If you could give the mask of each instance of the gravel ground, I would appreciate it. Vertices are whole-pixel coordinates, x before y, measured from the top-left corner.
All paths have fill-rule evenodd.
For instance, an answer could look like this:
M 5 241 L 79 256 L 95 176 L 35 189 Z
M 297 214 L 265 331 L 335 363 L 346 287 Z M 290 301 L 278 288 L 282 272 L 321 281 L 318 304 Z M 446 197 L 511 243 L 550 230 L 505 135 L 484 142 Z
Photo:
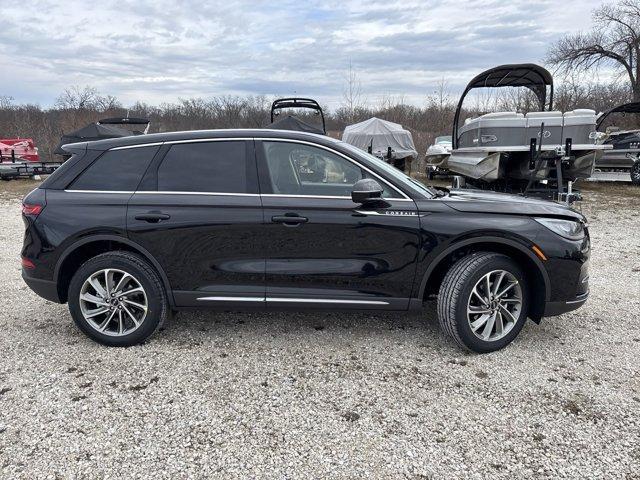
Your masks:
M 529 322 L 513 345 L 500 352 L 481 356 L 463 353 L 440 334 L 431 309 L 419 314 L 299 314 L 183 313 L 146 345 L 125 349 L 109 349 L 89 341 L 73 325 L 65 306 L 48 303 L 33 294 L 21 281 L 18 258 L 23 229 L 16 195 L 6 194 L 0 201 L 0 276 L 3 285 L 0 306 L 0 478 L 184 478 L 191 477 L 258 478 L 640 478 L 640 332 L 637 325 L 640 306 L 640 188 L 611 186 L 612 196 L 598 185 L 589 192 L 582 208 L 589 215 L 594 245 L 591 276 L 592 296 L 587 305 L 576 312 L 543 321 L 541 327 Z

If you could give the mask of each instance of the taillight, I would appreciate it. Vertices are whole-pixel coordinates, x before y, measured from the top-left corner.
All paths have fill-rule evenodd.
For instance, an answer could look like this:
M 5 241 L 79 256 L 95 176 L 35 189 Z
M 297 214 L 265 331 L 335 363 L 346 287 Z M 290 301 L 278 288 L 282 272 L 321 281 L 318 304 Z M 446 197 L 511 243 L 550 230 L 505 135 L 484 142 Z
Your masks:
M 28 217 L 36 218 L 42 211 L 46 205 L 46 190 L 40 188 L 36 188 L 31 192 L 23 199 L 22 208 L 22 214 Z
M 40 205 L 30 204 L 23 203 L 22 208 L 22 214 L 26 216 L 32 216 L 37 217 L 41 212 L 44 206 Z
M 23 268 L 28 269 L 30 270 L 35 269 L 35 264 L 30 260 L 24 257 L 21 257 L 21 263 Z

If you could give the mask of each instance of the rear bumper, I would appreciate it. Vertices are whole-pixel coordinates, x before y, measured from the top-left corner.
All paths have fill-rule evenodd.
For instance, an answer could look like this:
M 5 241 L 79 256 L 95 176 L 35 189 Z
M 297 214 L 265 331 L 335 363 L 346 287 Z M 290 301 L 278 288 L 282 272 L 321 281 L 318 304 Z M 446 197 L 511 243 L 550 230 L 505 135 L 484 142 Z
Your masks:
M 23 279 L 29 288 L 42 298 L 57 303 L 61 303 L 59 296 L 56 282 L 29 277 L 23 268 L 22 275 Z

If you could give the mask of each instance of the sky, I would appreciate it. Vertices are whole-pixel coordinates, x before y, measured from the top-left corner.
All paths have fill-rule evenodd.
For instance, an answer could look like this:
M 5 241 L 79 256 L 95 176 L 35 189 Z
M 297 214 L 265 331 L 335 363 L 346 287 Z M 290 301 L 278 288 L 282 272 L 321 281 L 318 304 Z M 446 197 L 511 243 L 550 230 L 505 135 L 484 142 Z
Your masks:
M 590 29 L 592 10 L 601 4 L 601 0 L 444 0 L 440 1 L 386 0 L 256 1 L 234 0 L 219 1 L 111 0 L 92 1 L 58 0 L 0 0 L 0 95 L 12 96 L 16 102 L 51 106 L 64 89 L 73 85 L 96 87 L 101 94 L 115 95 L 125 106 L 140 100 L 154 105 L 182 98 L 225 95 L 310 96 L 333 109 L 342 103 L 350 65 L 361 87 L 361 101 L 374 105 L 389 97 L 418 105 L 444 81 L 450 93 L 457 93 L 474 75 L 487 68 L 504 63 L 543 62 L 548 46 L 564 33 Z

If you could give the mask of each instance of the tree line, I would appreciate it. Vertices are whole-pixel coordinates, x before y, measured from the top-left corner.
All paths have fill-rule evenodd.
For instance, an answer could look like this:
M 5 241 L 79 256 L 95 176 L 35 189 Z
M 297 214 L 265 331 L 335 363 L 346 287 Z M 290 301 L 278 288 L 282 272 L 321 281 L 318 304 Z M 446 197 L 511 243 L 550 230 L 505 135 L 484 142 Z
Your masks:
M 62 135 L 106 117 L 144 117 L 151 121 L 150 133 L 185 130 L 231 128 L 262 128 L 270 123 L 270 106 L 273 99 L 265 96 L 227 96 L 181 99 L 176 102 L 153 105 L 140 101 L 126 108 L 115 96 L 101 94 L 93 87 L 70 87 L 63 92 L 51 108 L 28 104 L 18 104 L 8 97 L 0 97 L 0 138 L 21 137 L 34 138 L 44 161 L 58 161 L 53 152 Z M 346 125 L 365 120 L 374 116 L 401 124 L 412 133 L 418 152 L 422 155 L 436 136 L 450 134 L 457 100 L 444 82 L 418 106 L 405 103 L 401 97 L 385 97 L 375 105 L 347 102 L 334 111 L 325 110 L 327 132 L 338 139 Z M 556 87 L 554 109 L 565 111 L 575 108 L 591 108 L 597 111 L 603 111 L 632 99 L 632 94 L 627 86 L 619 83 L 593 84 L 569 80 Z M 515 89 L 497 89 L 489 94 L 468 98 L 462 118 L 494 110 L 526 112 L 539 109 L 534 96 Z M 320 121 L 311 115 L 301 113 L 309 123 Z

